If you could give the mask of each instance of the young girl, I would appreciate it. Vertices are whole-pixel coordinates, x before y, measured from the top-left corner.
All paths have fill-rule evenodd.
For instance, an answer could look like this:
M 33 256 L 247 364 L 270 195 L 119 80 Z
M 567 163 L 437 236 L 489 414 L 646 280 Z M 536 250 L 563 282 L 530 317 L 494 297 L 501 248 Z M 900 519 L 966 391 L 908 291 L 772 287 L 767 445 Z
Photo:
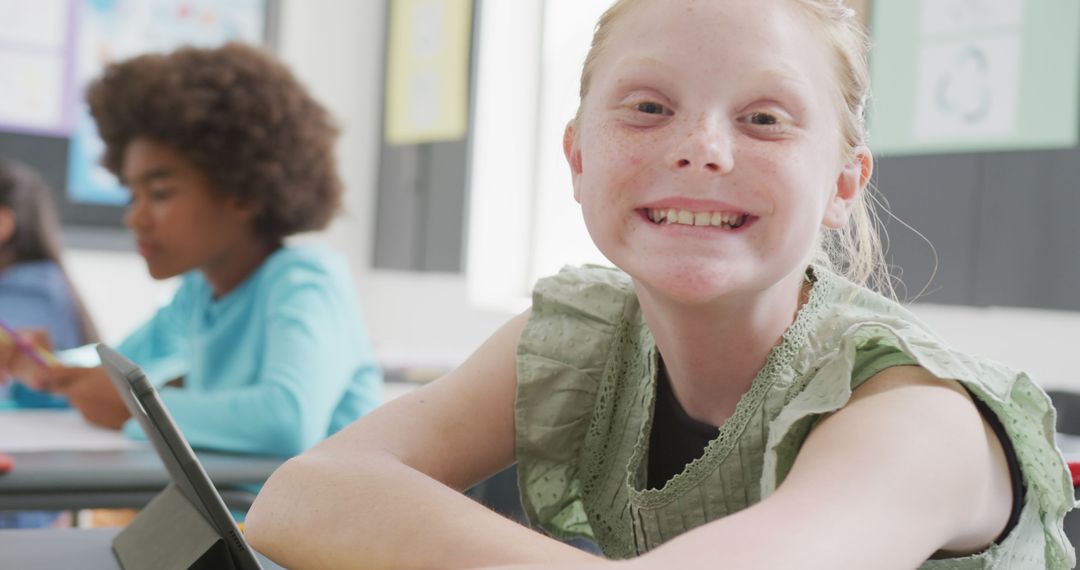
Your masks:
M 25 165 L 7 160 L 0 160 L 0 319 L 9 326 L 24 329 L 40 329 L 46 331 L 57 349 L 68 349 L 98 340 L 96 330 L 77 293 L 72 286 L 60 259 L 60 231 L 50 189 L 37 173 Z M 12 400 L 20 406 L 64 405 L 63 398 L 54 398 L 26 389 L 19 383 L 10 386 Z
M 34 170 L 24 164 L 0 159 L 0 320 L 11 327 L 46 331 L 58 349 L 67 349 L 97 340 L 96 330 L 77 293 L 71 284 L 60 258 L 60 232 L 50 188 Z M 0 371 L 0 407 L 58 407 L 67 405 L 64 399 L 25 388 L 23 384 L 11 381 Z M 33 528 L 67 525 L 70 518 L 65 513 L 46 511 L 22 511 L 18 512 L 0 512 L 0 528 Z M 0 345 L 12 342 L 5 334 L 0 334 Z
M 152 277 L 160 279 L 184 275 L 173 300 L 119 345 L 118 350 L 142 366 L 158 385 L 169 412 L 194 447 L 285 456 L 296 454 L 376 407 L 382 380 L 359 314 L 355 288 L 344 260 L 321 247 L 284 245 L 287 235 L 325 227 L 339 206 L 341 190 L 332 147 L 337 134 L 324 108 L 309 95 L 283 64 L 256 48 L 233 44 L 217 49 L 184 48 L 167 55 L 147 55 L 112 65 L 88 88 L 88 102 L 106 147 L 104 165 L 121 178 L 132 194 L 125 220 Z M 138 428 L 101 368 L 35 367 L 9 349 L 9 367 L 25 369 L 37 385 L 66 396 L 88 420 L 138 436 Z
M 600 19 L 582 77 L 580 113 L 567 127 L 564 145 L 577 198 L 593 241 L 619 269 L 569 268 L 536 284 L 531 311 L 504 326 L 455 372 L 386 406 L 286 465 L 269 480 L 248 516 L 248 536 L 255 546 L 286 567 L 463 567 L 520 563 L 607 565 L 648 568 L 1067 568 L 1075 558 L 1062 532 L 1062 517 L 1073 504 L 1069 475 L 1053 442 L 1053 412 L 1045 395 L 1023 374 L 953 351 L 898 304 L 861 286 L 878 258 L 864 194 L 873 167 L 861 121 L 868 92 L 864 34 L 839 0 L 620 0 Z M 455 493 L 516 460 L 523 503 L 532 523 L 558 538 L 591 537 L 611 561 L 601 560 L 495 516 Z

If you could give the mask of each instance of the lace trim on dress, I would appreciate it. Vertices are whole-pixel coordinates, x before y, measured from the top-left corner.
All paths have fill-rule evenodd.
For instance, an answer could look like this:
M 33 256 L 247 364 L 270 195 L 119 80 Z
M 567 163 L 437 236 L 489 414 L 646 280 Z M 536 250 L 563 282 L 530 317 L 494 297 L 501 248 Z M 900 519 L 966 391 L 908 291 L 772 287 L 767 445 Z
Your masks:
M 675 475 L 661 489 L 642 489 L 636 485 L 645 455 L 652 424 L 652 413 L 648 414 L 641 427 L 634 453 L 627 467 L 626 479 L 630 501 L 640 508 L 649 509 L 663 506 L 677 500 L 686 493 L 698 487 L 734 449 L 752 416 L 762 405 L 768 392 L 781 376 L 782 371 L 791 367 L 796 355 L 801 350 L 827 302 L 832 284 L 828 278 L 821 278 L 812 268 L 807 271 L 807 279 L 812 283 L 807 302 L 799 310 L 793 323 L 784 333 L 780 343 L 772 349 L 765 364 L 755 377 L 749 389 L 740 399 L 733 414 L 720 428 L 719 434 L 706 447 L 702 456 L 691 461 L 682 472 Z M 656 390 L 652 389 L 648 395 L 647 409 L 652 410 Z M 654 349 L 652 359 L 654 373 L 658 355 Z M 655 374 L 653 374 L 650 387 L 655 388 Z

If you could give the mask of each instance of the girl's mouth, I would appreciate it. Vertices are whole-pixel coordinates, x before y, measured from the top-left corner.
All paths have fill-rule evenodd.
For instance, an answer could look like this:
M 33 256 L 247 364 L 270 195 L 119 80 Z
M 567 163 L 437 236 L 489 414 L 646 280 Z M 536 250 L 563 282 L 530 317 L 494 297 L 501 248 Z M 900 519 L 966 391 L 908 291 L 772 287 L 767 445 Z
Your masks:
M 725 229 L 736 229 L 742 227 L 753 216 L 743 212 L 701 211 L 694 211 L 671 208 L 667 209 L 644 209 L 645 216 L 656 225 L 671 225 L 675 224 L 693 226 L 710 226 Z

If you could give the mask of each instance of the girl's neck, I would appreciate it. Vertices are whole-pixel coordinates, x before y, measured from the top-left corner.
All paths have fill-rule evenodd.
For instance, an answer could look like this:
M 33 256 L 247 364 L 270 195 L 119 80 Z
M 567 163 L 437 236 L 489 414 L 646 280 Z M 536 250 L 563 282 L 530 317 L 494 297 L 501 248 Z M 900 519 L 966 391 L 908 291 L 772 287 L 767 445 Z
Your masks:
M 796 272 L 764 291 L 721 300 L 707 307 L 680 305 L 651 294 L 646 287 L 635 284 L 645 319 L 652 332 L 676 397 L 689 415 L 697 420 L 719 426 L 732 414 L 740 398 L 750 387 L 774 347 L 778 345 L 784 333 L 794 320 L 809 291 L 802 273 Z
M 237 287 L 258 269 L 266 260 L 269 256 L 282 247 L 282 242 L 275 240 L 248 239 L 239 244 L 226 255 L 216 260 L 212 265 L 201 268 L 201 271 L 213 289 L 215 299 L 219 299 L 225 296 Z

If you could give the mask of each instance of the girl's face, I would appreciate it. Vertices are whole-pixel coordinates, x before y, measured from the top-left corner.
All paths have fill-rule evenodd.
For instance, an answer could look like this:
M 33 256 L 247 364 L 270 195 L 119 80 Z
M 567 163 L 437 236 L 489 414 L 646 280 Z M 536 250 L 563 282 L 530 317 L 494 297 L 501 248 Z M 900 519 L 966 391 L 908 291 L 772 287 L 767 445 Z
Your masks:
M 803 268 L 821 226 L 838 227 L 845 223 L 854 197 L 861 190 L 863 165 L 870 166 L 868 153 L 847 164 L 842 152 L 840 102 L 833 51 L 812 20 L 789 0 L 659 0 L 636 3 L 615 22 L 595 67 L 579 123 L 568 126 L 566 144 L 576 199 L 580 202 L 588 230 L 602 252 L 637 281 L 681 303 L 702 303 L 730 293 L 762 291 Z
M 169 146 L 146 138 L 138 138 L 129 143 L 125 150 L 122 176 L 132 198 L 125 216 L 125 224 L 134 232 L 139 253 L 146 261 L 149 272 L 155 279 L 163 279 L 197 269 L 209 274 L 230 262 L 230 254 L 242 240 L 252 240 L 250 212 L 236 201 L 217 192 L 206 175 L 184 156 Z

